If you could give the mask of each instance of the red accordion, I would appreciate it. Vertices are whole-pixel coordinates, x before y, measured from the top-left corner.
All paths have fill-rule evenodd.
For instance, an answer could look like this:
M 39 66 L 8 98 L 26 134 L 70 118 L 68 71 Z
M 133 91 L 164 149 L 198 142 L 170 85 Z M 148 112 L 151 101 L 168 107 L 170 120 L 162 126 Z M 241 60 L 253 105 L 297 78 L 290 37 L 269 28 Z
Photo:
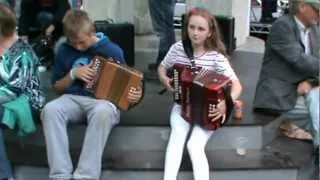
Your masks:
M 173 70 L 173 86 L 175 90 L 174 93 L 174 99 L 177 103 L 181 104 L 181 114 L 184 119 L 193 124 L 193 123 L 198 124 L 202 127 L 212 130 L 219 128 L 225 124 L 227 120 L 227 117 L 224 122 L 222 117 L 212 122 L 212 117 L 209 117 L 209 111 L 213 109 L 218 103 L 224 100 L 230 99 L 230 91 L 232 83 L 230 79 L 224 75 L 218 74 L 212 71 L 204 70 L 200 70 L 200 68 L 193 69 L 189 66 L 184 65 L 180 64 L 175 64 Z M 227 113 L 229 108 L 233 108 L 227 106 Z

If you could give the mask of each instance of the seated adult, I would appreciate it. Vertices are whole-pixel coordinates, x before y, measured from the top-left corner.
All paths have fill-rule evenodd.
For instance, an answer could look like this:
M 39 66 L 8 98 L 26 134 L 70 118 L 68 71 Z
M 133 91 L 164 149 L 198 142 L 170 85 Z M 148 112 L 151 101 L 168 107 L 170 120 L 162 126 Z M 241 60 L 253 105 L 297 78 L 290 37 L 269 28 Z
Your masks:
M 125 64 L 125 62 L 122 49 L 111 41 L 102 33 L 96 33 L 93 22 L 85 11 L 78 9 L 72 9 L 67 12 L 63 20 L 63 26 L 64 32 L 67 37 L 67 41 L 60 46 L 57 53 L 54 64 L 52 82 L 54 90 L 62 96 L 46 104 L 42 112 L 42 122 L 46 143 L 49 168 L 50 168 L 49 177 L 52 179 L 99 179 L 100 177 L 103 151 L 107 140 L 112 129 L 120 120 L 120 113 L 118 108 L 110 101 L 101 99 L 96 99 L 93 94 L 85 89 L 85 84 L 91 81 L 94 77 L 96 72 L 92 67 L 91 59 L 96 54 L 104 55 Z M 78 164 L 74 172 L 69 150 L 69 145 L 67 131 L 67 124 L 73 122 L 80 122 L 87 121 L 87 127 L 82 149 Z M 134 104 L 140 99 L 142 94 L 141 87 L 132 87 L 127 97 L 130 102 Z
M 274 22 L 270 31 L 266 45 L 262 67 L 256 90 L 254 105 L 255 110 L 267 113 L 282 115 L 282 118 L 289 121 L 288 126 L 283 126 L 284 134 L 292 138 L 305 139 L 311 138 L 308 135 L 312 134 L 314 145 L 319 146 L 319 65 L 320 61 L 319 56 L 320 41 L 319 22 L 319 16 L 320 0 L 292 0 L 290 6 L 290 13 L 280 18 Z
M 42 106 L 44 100 L 41 96 L 39 88 L 39 79 L 37 69 L 37 65 L 38 59 L 30 47 L 25 41 L 19 40 L 16 31 L 16 18 L 12 12 L 4 5 L 0 3 L 0 54 L 1 58 L 0 63 L 0 179 L 3 180 L 11 179 L 13 175 L 12 172 L 11 167 L 7 158 L 3 140 L 2 131 L 3 128 L 18 129 L 19 135 L 26 135 L 35 131 L 34 119 L 34 115 L 39 115 L 38 111 Z

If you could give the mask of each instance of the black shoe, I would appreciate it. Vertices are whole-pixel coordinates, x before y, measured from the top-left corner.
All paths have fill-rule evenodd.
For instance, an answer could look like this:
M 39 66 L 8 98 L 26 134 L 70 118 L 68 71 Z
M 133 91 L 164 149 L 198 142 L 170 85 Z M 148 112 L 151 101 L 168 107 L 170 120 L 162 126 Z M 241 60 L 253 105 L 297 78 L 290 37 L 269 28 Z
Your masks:
M 156 72 L 158 67 L 158 64 L 154 63 L 152 63 L 148 65 L 148 70 L 152 72 L 152 71 Z
M 156 71 L 146 71 L 148 72 L 144 72 L 144 76 L 146 80 L 158 80 L 158 78 L 159 80 L 158 75 Z

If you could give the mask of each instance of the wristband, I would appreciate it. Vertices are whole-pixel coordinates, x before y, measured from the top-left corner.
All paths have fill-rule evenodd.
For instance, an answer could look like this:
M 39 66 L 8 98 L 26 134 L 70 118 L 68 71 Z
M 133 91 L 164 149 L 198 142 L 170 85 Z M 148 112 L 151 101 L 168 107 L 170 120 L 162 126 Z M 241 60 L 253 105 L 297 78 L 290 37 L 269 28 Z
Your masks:
M 75 74 L 74 69 L 71 69 L 69 75 L 72 80 L 75 80 L 76 79 L 76 75 Z

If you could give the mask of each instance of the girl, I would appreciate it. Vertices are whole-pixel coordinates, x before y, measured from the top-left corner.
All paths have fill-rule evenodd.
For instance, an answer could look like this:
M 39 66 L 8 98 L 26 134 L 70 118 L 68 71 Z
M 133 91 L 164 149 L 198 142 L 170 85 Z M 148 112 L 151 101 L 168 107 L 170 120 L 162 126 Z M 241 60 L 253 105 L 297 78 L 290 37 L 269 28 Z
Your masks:
M 183 34 L 183 40 L 191 41 L 195 62 L 196 66 L 211 70 L 229 77 L 232 81 L 231 96 L 233 100 L 237 99 L 240 96 L 242 88 L 240 83 L 236 75 L 230 65 L 226 56 L 225 48 L 220 38 L 217 23 L 214 16 L 206 10 L 201 8 L 195 8 L 190 10 L 186 17 L 185 30 Z M 181 106 L 175 103 L 172 109 L 170 118 L 171 132 L 169 141 L 166 152 L 164 175 L 164 180 L 176 180 L 181 162 L 183 152 L 183 148 L 189 131 L 193 128 L 190 137 L 187 143 L 187 147 L 192 163 L 195 180 L 209 180 L 209 167 L 205 152 L 205 146 L 213 133 L 213 131 L 204 129 L 197 125 L 192 126 L 180 116 Z M 173 91 L 173 89 L 171 85 L 172 79 L 167 76 L 167 70 L 173 66 L 176 63 L 191 65 L 190 61 L 184 51 L 182 41 L 176 43 L 172 46 L 164 59 L 159 66 L 158 71 L 159 79 L 166 88 Z M 225 117 L 226 107 L 225 101 L 221 101 L 212 114 L 212 118 L 216 118 Z

